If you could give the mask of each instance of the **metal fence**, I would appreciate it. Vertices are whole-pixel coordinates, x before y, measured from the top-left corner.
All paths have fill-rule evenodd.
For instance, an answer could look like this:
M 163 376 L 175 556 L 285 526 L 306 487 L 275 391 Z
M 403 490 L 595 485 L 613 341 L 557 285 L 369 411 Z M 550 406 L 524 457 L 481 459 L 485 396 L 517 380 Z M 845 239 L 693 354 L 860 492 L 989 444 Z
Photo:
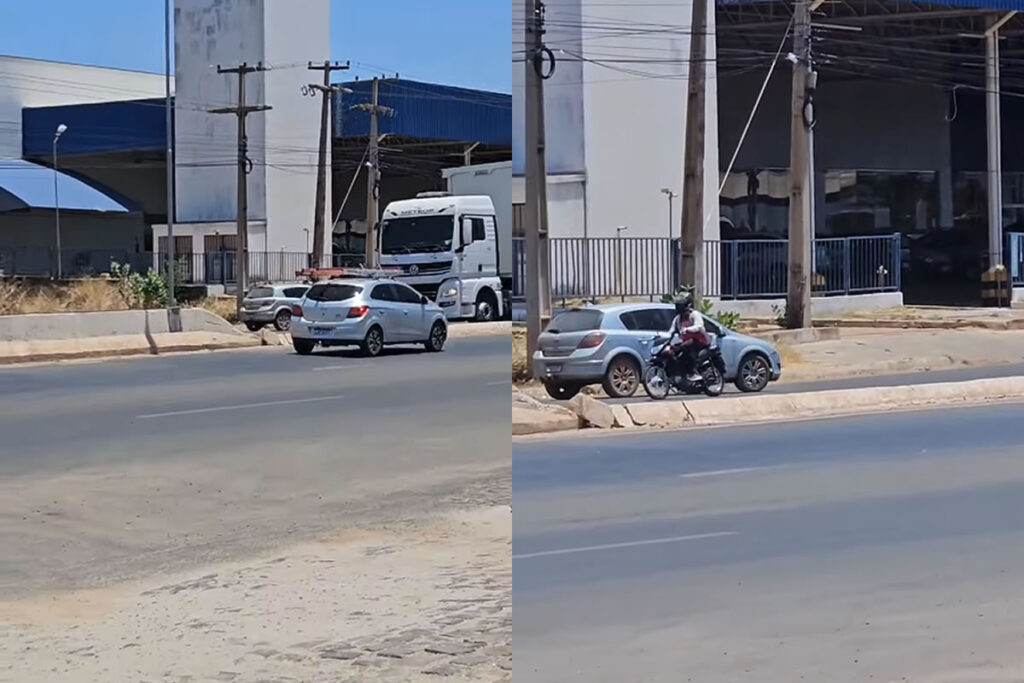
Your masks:
M 1024 233 L 1008 233 L 1007 248 L 1005 260 L 1010 272 L 1011 281 L 1013 285 L 1019 285 L 1024 286 Z
M 66 278 L 73 279 L 109 274 L 113 263 L 129 265 L 134 271 L 141 272 L 159 268 L 162 273 L 167 271 L 167 255 L 160 259 L 156 253 L 118 250 L 80 250 L 64 249 L 59 253 L 60 265 L 58 270 L 58 254 L 55 249 L 41 248 L 0 249 L 0 277 Z M 234 284 L 237 277 L 237 257 L 234 251 L 176 254 L 176 281 L 181 284 Z M 309 267 L 310 255 L 303 252 L 274 252 L 249 252 L 249 279 L 253 282 L 270 282 L 295 280 L 297 272 Z M 333 266 L 359 266 L 363 259 L 357 255 L 334 255 Z
M 664 238 L 554 238 L 549 240 L 550 276 L 553 297 L 560 300 L 573 299 L 659 297 L 680 287 L 679 240 Z M 901 238 L 896 235 L 816 239 L 812 255 L 812 292 L 818 296 L 842 295 L 901 290 Z M 704 289 L 705 295 L 729 299 L 784 297 L 788 286 L 788 242 L 784 240 L 738 240 L 734 241 L 705 241 L 703 247 Z M 521 299 L 525 292 L 525 254 L 523 238 L 515 238 L 514 247 L 513 296 Z

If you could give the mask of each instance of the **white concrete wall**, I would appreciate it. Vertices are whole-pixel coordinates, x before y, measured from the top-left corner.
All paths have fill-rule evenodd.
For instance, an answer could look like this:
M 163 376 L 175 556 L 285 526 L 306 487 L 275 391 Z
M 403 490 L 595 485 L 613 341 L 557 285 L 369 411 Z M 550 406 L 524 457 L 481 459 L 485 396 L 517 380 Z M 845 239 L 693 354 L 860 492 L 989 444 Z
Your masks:
M 165 96 L 164 75 L 4 56 L 0 56 L 0 158 L 22 158 L 22 109 L 28 107 L 54 106 L 159 97 Z
M 549 176 L 547 187 L 549 235 L 553 238 L 582 237 L 585 233 L 585 183 L 583 175 L 565 175 L 563 176 Z M 522 176 L 512 178 L 512 204 L 521 204 L 525 203 L 525 184 Z
M 243 62 L 254 64 L 266 60 L 264 41 L 264 0 L 175 0 L 175 47 L 177 87 L 176 110 L 176 195 L 177 221 L 186 222 L 230 221 L 236 217 L 236 175 L 237 121 L 234 115 L 207 113 L 212 108 L 237 105 L 238 75 L 217 74 L 217 66 L 234 67 Z M 255 165 L 249 177 L 249 216 L 253 219 L 266 218 L 265 166 L 265 114 L 257 113 L 250 116 L 248 122 L 249 155 Z M 246 78 L 247 104 L 266 104 L 264 74 L 255 73 Z
M 266 103 L 274 107 L 264 115 L 267 142 L 266 203 L 269 251 L 306 252 L 306 238 L 303 228 L 313 229 L 321 106 L 321 97 L 302 97 L 300 90 L 305 83 L 321 82 L 322 74 L 301 67 L 269 71 L 265 75 Z M 265 0 L 265 59 L 271 64 L 296 64 L 310 61 L 322 62 L 330 57 L 330 0 Z M 327 172 L 325 226 L 331 226 L 331 173 Z M 331 254 L 331 242 L 328 234 L 325 243 L 325 254 Z M 331 151 L 329 146 L 327 165 L 331 167 Z M 336 79 L 345 75 L 335 72 Z

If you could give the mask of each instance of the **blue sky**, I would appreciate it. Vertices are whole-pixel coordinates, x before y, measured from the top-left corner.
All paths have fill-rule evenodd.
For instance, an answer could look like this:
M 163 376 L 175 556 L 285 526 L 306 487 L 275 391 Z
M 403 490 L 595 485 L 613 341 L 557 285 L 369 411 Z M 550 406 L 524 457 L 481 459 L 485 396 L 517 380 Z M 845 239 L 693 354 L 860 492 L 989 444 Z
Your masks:
M 363 77 L 385 72 L 397 72 L 403 77 L 466 87 L 511 92 L 510 38 L 511 6 L 503 0 L 362 0 L 331 0 L 332 59 L 353 62 L 351 74 Z M 0 0 L 3 5 L 0 27 L 0 54 L 140 70 L 163 72 L 163 0 Z

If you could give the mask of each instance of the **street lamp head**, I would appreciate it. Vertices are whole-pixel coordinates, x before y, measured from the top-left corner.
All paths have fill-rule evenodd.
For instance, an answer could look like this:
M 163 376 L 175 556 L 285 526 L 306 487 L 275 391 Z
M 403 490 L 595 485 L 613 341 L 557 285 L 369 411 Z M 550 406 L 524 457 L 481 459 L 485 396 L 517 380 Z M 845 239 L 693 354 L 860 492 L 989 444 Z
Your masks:
M 59 124 L 56 130 L 56 134 L 58 137 L 67 131 L 68 127 L 65 124 L 61 123 L 63 124 Z

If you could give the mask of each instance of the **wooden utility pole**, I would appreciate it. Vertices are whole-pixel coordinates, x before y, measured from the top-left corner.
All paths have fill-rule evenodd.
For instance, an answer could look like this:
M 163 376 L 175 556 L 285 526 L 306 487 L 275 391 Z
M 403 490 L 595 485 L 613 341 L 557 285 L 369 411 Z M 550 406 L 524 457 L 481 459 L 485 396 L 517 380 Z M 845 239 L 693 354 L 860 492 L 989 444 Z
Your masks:
M 335 71 L 349 70 L 350 66 L 347 62 L 343 65 L 326 61 L 321 65 L 308 64 L 308 70 L 323 72 L 323 85 L 309 84 L 310 91 L 320 91 L 322 95 L 320 134 L 318 158 L 318 172 L 316 189 L 313 244 L 310 267 L 316 268 L 320 267 L 325 249 L 326 180 L 327 176 L 327 156 L 330 137 L 329 133 L 330 119 L 330 104 L 333 93 L 345 90 L 330 84 L 331 74 Z
M 367 168 L 366 233 L 365 255 L 366 267 L 371 268 L 378 268 L 379 262 L 376 248 L 377 238 L 377 226 L 379 218 L 378 200 L 380 195 L 379 130 L 378 119 L 380 115 L 392 116 L 394 112 L 392 108 L 379 106 L 379 87 L 380 79 L 375 77 L 372 82 L 372 92 L 371 103 L 355 106 L 370 114 L 370 124 L 369 147 Z
M 237 118 L 237 198 L 236 257 L 237 305 L 239 312 L 248 286 L 248 207 L 247 176 L 251 171 L 251 161 L 248 157 L 248 148 L 246 128 L 247 115 L 269 110 L 273 107 L 262 105 L 246 105 L 245 81 L 248 74 L 265 71 L 266 67 L 260 63 L 253 65 L 243 63 L 237 67 L 231 68 L 216 67 L 219 74 L 238 74 L 238 104 L 233 107 L 212 109 L 209 113 L 220 114 L 234 114 Z
M 553 71 L 555 58 L 543 43 L 545 5 L 539 0 L 525 0 L 525 99 L 526 153 L 524 226 L 525 239 L 527 344 L 532 373 L 532 358 L 537 349 L 539 336 L 551 317 L 551 290 L 549 272 L 548 216 L 547 212 L 544 95 L 543 81 L 552 74 L 545 75 L 543 70 L 545 58 L 549 59 Z
M 810 0 L 795 0 L 794 35 L 791 128 L 791 158 L 790 165 L 791 187 L 789 209 L 788 252 L 789 265 L 786 318 L 789 328 L 802 328 L 811 326 L 810 306 L 811 294 L 809 275 L 813 226 L 813 202 L 811 140 L 811 129 L 813 125 L 813 76 L 811 72 Z
M 707 0 L 693 0 L 690 39 L 684 158 L 684 173 L 680 272 L 683 285 L 691 287 L 695 302 L 699 301 L 703 291 L 703 275 L 704 183 L 706 112 L 707 29 Z

